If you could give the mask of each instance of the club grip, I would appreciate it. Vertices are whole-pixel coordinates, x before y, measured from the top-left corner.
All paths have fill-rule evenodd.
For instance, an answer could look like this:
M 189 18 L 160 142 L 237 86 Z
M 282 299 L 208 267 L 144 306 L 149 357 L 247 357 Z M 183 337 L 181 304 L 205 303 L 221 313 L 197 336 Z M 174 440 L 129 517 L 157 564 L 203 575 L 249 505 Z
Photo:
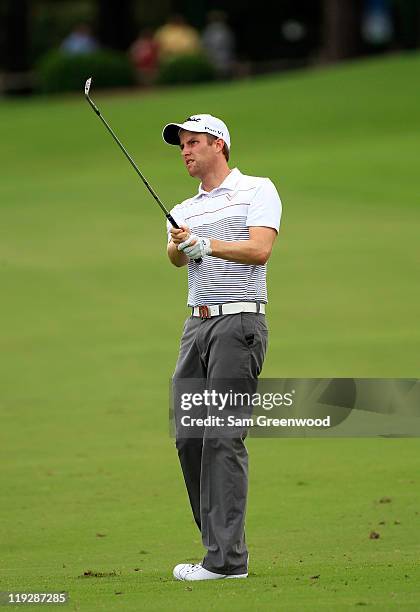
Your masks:
M 169 212 L 166 216 L 168 220 L 175 229 L 180 229 L 179 225 L 177 224 L 175 220 Z
M 177 224 L 175 220 L 169 212 L 166 216 L 168 220 L 174 228 L 179 229 L 180 229 L 179 225 Z M 197 258 L 199 259 L 194 259 L 194 262 L 197 264 L 201 264 L 202 262 L 202 258 Z

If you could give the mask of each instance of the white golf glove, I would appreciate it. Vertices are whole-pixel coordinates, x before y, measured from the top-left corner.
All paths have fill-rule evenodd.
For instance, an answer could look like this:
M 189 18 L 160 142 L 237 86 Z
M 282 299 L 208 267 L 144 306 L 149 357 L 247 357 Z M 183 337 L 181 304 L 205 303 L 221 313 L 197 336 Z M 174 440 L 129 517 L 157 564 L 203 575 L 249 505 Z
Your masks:
M 206 255 L 211 255 L 212 251 L 210 245 L 210 239 L 206 238 L 201 238 L 194 234 L 190 234 L 188 238 L 183 242 L 179 244 L 177 248 L 184 253 L 191 259 L 197 259 Z M 190 246 L 193 241 L 196 241 L 196 244 Z

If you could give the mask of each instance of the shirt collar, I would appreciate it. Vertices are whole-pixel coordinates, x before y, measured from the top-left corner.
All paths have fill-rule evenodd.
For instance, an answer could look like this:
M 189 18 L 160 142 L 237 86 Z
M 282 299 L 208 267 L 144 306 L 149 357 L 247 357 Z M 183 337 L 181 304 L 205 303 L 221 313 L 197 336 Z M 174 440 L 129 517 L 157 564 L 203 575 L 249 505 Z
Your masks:
M 202 183 L 200 183 L 197 196 L 208 195 L 219 193 L 220 190 L 234 191 L 242 175 L 238 168 L 231 169 L 231 171 L 220 185 L 209 192 L 205 191 L 202 187 Z

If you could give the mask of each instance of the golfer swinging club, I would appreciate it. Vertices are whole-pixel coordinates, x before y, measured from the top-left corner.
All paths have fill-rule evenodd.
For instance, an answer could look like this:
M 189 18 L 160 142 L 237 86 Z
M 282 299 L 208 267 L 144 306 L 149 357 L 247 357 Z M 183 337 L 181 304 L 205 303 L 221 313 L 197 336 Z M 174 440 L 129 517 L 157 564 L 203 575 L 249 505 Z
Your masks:
M 269 179 L 244 175 L 236 168 L 230 169 L 228 165 L 231 141 L 228 129 L 224 122 L 208 113 L 188 117 L 184 123 L 170 123 L 163 130 L 163 138 L 166 143 L 180 147 L 181 156 L 190 176 L 201 181 L 196 195 L 175 206 L 171 212 L 181 229 L 167 226 L 169 259 L 175 267 L 188 266 L 188 304 L 193 311 L 185 324 L 173 380 L 175 388 L 178 381 L 196 379 L 209 382 L 219 378 L 249 380 L 252 387 L 261 371 L 266 351 L 268 334 L 265 318 L 265 307 L 267 302 L 266 267 L 280 225 L 281 202 L 275 186 Z M 173 571 L 174 578 L 187 581 L 232 578 L 246 578 L 248 574 L 248 555 L 244 530 L 248 477 L 247 451 L 244 442 L 246 430 L 239 431 L 237 435 L 214 437 L 203 427 L 200 437 L 176 433 L 176 445 L 195 521 L 201 531 L 203 544 L 207 551 L 201 564 L 178 564 Z M 175 400 L 175 421 L 183 409 Z

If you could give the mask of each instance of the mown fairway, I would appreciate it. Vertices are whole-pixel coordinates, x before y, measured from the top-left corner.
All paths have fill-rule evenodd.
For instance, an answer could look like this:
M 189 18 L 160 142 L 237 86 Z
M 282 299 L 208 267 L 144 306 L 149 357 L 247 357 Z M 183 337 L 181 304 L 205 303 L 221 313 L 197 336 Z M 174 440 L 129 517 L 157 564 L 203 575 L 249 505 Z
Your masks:
M 247 529 L 251 560 L 249 580 L 199 584 L 177 583 L 171 578 L 174 564 L 202 558 L 201 542 L 191 517 L 173 442 L 168 436 L 168 390 L 186 310 L 186 271 L 172 268 L 166 260 L 164 221 L 160 212 L 82 96 L 82 83 L 80 95 L 63 99 L 4 102 L 0 103 L 0 244 L 1 344 L 0 393 L 1 425 L 0 590 L 28 591 L 67 590 L 72 610 L 358 610 L 418 610 L 420 606 L 420 442 L 416 439 L 253 439 L 249 441 L 251 476 Z M 418 322 L 420 303 L 419 85 L 420 56 L 413 55 L 224 85 L 163 91 L 145 95 L 106 95 L 93 89 L 92 96 L 168 206 L 189 196 L 197 186 L 182 166 L 177 149 L 163 145 L 160 134 L 163 124 L 203 111 L 224 117 L 232 134 L 232 165 L 249 174 L 271 176 L 285 204 L 282 230 L 269 265 L 269 309 L 270 347 L 264 370 L 265 377 L 419 377 L 420 331 Z M 368 539 L 372 530 L 379 532 L 380 539 Z M 82 577 L 87 571 L 106 575 Z

